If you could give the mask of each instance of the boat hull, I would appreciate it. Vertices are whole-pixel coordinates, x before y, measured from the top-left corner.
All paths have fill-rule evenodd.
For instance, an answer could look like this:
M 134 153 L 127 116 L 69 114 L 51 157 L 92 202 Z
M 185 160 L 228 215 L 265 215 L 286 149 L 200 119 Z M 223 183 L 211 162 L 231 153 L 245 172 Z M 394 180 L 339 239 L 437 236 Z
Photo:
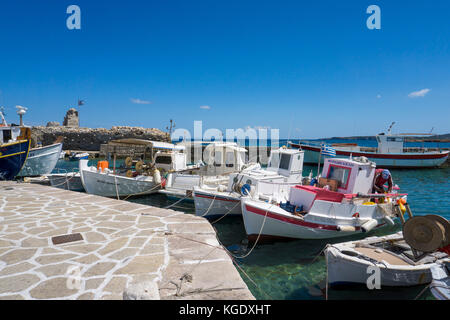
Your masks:
M 341 226 L 351 226 L 353 222 L 352 218 L 340 217 L 335 218 L 334 215 L 339 213 L 336 209 L 331 209 L 332 215 L 328 217 L 324 214 L 309 215 L 317 218 L 316 221 L 310 220 L 292 214 L 275 205 L 259 201 L 253 201 L 246 198 L 241 201 L 242 213 L 246 232 L 249 240 L 253 241 L 257 239 L 275 240 L 282 239 L 323 239 L 343 237 L 361 233 L 362 229 L 356 225 L 354 231 L 342 231 Z M 376 219 L 378 223 L 375 228 L 379 228 L 387 224 L 382 219 Z M 364 215 L 370 215 L 370 208 L 367 207 L 368 212 Z M 366 217 L 364 221 L 371 217 Z M 361 217 L 364 212 L 361 211 Z
M 23 167 L 17 176 L 25 177 L 26 176 L 38 176 L 50 174 L 52 172 L 56 165 L 62 150 L 62 143 L 55 144 L 39 148 L 31 149 L 28 154 L 28 157 Z
M 30 140 L 28 139 L 26 140 L 18 141 L 11 143 L 0 145 L 0 180 L 13 180 L 21 170 L 27 158 L 29 151 L 30 144 Z
M 47 176 L 52 186 L 55 187 L 62 189 L 74 191 L 84 191 L 84 188 L 82 184 L 81 177 L 79 173 L 69 173 L 65 174 L 51 174 Z
M 390 168 L 432 168 L 441 166 L 447 159 L 449 155 L 449 151 L 441 152 L 411 153 L 391 154 L 383 154 L 367 152 L 355 152 L 343 150 L 336 147 L 336 157 L 359 157 L 363 156 L 376 163 L 377 167 Z M 305 151 L 304 162 L 306 164 L 318 164 L 320 156 L 320 162 L 323 163 L 328 156 L 320 155 L 320 146 L 319 147 L 303 144 L 290 144 L 294 148 L 300 148 Z
M 152 178 L 146 177 L 149 180 L 139 180 L 136 178 L 130 178 L 112 174 L 101 173 L 88 170 L 80 170 L 81 178 L 84 189 L 87 193 L 97 195 L 108 197 L 115 197 L 152 194 L 158 192 L 159 186 L 154 183 Z
M 330 286 L 337 286 L 357 284 L 362 284 L 366 285 L 369 277 L 372 273 L 368 273 L 368 266 L 374 266 L 373 262 L 356 259 L 352 257 L 347 257 L 334 249 L 329 247 L 325 252 L 328 274 L 328 282 Z M 430 264 L 416 267 L 412 266 L 400 266 L 388 265 L 389 269 L 382 263 L 378 264 L 380 271 L 380 286 L 397 287 L 403 287 L 427 284 L 431 282 L 432 278 L 430 268 L 434 264 Z
M 206 217 L 211 217 L 228 215 L 241 216 L 242 212 L 240 202 L 240 198 L 235 196 L 201 192 L 194 190 L 194 195 L 193 193 L 195 207 L 195 211 L 197 216 Z

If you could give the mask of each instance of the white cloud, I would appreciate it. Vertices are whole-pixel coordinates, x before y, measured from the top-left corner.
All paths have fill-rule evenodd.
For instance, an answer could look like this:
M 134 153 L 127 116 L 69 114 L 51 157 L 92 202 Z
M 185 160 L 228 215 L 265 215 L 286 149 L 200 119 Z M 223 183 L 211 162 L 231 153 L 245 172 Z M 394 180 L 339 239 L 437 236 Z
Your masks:
M 412 92 L 408 94 L 408 97 L 412 98 L 423 97 L 431 90 L 427 88 L 425 89 L 423 89 L 418 91 Z
M 149 101 L 143 100 L 136 98 L 131 98 L 130 101 L 135 104 L 150 104 L 153 102 Z
M 211 107 L 207 105 L 202 105 L 204 106 L 200 106 L 200 109 L 209 110 L 211 109 Z

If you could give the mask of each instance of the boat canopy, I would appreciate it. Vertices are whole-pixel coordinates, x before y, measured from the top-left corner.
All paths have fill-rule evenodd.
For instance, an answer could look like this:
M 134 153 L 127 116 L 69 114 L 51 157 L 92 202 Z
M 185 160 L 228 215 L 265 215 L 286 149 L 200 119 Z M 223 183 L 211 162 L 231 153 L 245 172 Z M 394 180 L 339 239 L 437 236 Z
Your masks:
M 128 139 L 111 140 L 110 143 L 122 144 L 137 145 L 146 145 L 150 147 L 152 147 L 156 149 L 171 150 L 181 151 L 185 149 L 185 147 L 180 145 L 175 145 L 170 143 L 158 141 L 154 141 L 142 139 L 137 139 L 132 138 Z

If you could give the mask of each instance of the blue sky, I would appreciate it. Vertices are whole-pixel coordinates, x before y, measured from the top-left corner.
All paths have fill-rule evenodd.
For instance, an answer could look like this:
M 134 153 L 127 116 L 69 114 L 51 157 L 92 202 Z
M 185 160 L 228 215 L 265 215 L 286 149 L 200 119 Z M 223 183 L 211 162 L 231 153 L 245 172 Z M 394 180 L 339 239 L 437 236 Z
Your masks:
M 24 122 L 31 125 L 44 125 L 49 121 L 62 121 L 68 107 L 75 105 L 79 97 L 87 102 L 80 108 L 81 126 L 110 128 L 114 125 L 123 125 L 164 128 L 172 117 L 178 128 L 193 129 L 193 120 L 203 120 L 203 128 L 228 128 L 263 127 L 279 128 L 281 138 L 316 138 L 333 136 L 372 135 L 384 130 L 395 120 L 397 132 L 427 132 L 450 133 L 450 1 L 273 1 L 218 0 L 198 1 L 105 1 L 59 0 L 25 1 L 18 0 L 0 2 L 0 105 L 5 106 L 9 121 L 17 121 L 14 106 L 21 105 L 30 108 Z M 70 30 L 66 28 L 67 6 L 75 4 L 81 8 L 81 30 Z M 381 30 L 368 30 L 366 7 L 376 3 L 381 9 Z

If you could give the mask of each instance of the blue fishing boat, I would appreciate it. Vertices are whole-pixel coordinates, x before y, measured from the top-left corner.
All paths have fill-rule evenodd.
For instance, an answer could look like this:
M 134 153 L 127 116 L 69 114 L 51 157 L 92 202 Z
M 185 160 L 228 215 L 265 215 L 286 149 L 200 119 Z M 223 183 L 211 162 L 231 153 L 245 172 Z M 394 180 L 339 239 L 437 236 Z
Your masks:
M 31 129 L 28 127 L 11 125 L 10 127 L 6 122 L 2 111 L 0 111 L 0 121 L 1 119 L 0 128 L 0 180 L 13 180 L 22 168 L 28 156 L 31 138 Z

